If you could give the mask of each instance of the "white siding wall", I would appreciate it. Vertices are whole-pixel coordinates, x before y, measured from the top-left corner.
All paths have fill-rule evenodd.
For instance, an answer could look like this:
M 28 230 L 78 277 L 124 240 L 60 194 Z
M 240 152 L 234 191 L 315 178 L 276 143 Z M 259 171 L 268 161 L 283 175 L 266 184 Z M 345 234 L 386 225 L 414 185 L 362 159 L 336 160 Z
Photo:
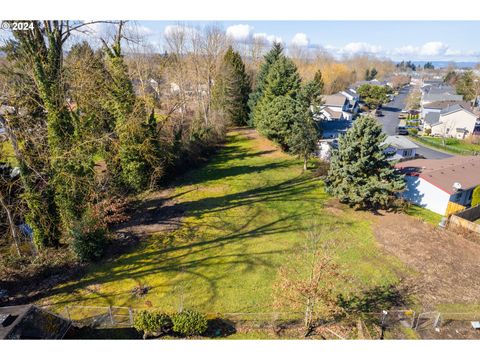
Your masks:
M 396 150 L 396 154 L 404 158 L 414 158 L 416 154 L 416 149 L 414 148 L 412 149 L 398 149 Z
M 403 197 L 411 202 L 428 209 L 441 215 L 444 215 L 446 211 L 450 197 L 450 195 L 440 189 L 439 188 L 420 178 L 415 176 L 405 176 L 406 184 L 406 189 L 402 194 Z
M 451 114 L 440 116 L 439 120 L 441 124 L 432 127 L 432 131 L 431 134 L 434 135 L 442 136 L 463 138 L 465 134 L 461 133 L 457 133 L 456 128 L 466 128 L 469 134 L 473 133 L 475 126 L 476 120 L 476 116 L 472 114 L 465 111 L 458 111 Z

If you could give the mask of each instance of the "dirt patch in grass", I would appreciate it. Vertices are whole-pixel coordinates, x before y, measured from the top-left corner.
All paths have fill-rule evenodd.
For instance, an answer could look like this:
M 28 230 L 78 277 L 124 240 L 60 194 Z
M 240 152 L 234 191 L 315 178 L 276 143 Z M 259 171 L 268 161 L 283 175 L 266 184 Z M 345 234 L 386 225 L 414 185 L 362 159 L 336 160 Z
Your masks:
M 165 231 L 171 231 L 180 227 L 184 209 L 178 203 L 174 194 L 174 189 L 168 188 L 163 190 L 152 192 L 148 194 L 134 205 L 134 209 L 129 215 L 129 220 L 115 227 L 114 231 L 136 237 L 141 238 L 157 233 Z
M 447 303 L 477 303 L 480 298 L 480 288 L 477 281 L 480 277 L 480 244 L 469 241 L 462 236 L 452 231 L 438 228 L 419 220 L 403 214 L 385 213 L 377 217 L 373 232 L 381 246 L 385 251 L 394 255 L 417 272 L 416 282 L 418 286 L 418 297 L 425 309 L 434 308 L 436 304 Z

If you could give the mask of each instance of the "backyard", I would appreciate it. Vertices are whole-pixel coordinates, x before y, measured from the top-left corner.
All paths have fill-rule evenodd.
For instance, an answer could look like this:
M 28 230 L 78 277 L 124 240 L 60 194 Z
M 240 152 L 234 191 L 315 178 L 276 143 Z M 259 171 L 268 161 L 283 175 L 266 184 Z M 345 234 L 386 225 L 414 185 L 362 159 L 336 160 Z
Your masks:
M 226 144 L 208 164 L 188 173 L 170 188 L 161 192 L 145 194 L 132 218 L 120 231 L 138 236 L 142 240 L 135 250 L 109 262 L 92 265 L 82 278 L 57 286 L 40 302 L 60 311 L 67 305 L 153 307 L 169 311 L 175 310 L 182 306 L 210 313 L 241 312 L 272 312 L 272 290 L 280 265 L 284 264 L 302 243 L 303 232 L 313 224 L 335 230 L 335 235 L 343 245 L 338 253 L 338 260 L 353 279 L 351 283 L 339 282 L 340 291 L 356 290 L 393 283 L 400 277 L 411 272 L 396 258 L 383 252 L 377 245 L 373 230 L 375 217 L 368 213 L 357 212 L 331 199 L 324 191 L 321 181 L 309 173 L 301 174 L 301 162 L 279 151 L 268 141 L 258 136 L 254 130 L 242 129 L 230 133 Z M 134 288 L 145 289 L 142 297 L 135 293 Z
M 445 139 L 445 146 L 443 143 L 443 139 L 438 137 L 428 136 L 423 136 L 421 137 L 415 137 L 415 141 L 420 141 L 421 143 L 431 147 L 446 151 L 454 154 L 465 155 L 472 155 L 480 153 L 480 144 L 471 142 L 467 140 L 462 140 L 458 139 L 450 138 Z

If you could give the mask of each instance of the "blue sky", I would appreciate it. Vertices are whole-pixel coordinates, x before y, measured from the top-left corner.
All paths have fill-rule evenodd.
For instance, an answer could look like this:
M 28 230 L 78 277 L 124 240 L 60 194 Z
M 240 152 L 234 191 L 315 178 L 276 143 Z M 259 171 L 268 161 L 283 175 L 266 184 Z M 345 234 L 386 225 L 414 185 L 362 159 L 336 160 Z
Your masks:
M 480 57 L 480 46 L 477 39 L 480 32 L 480 21 L 220 21 L 215 23 L 225 29 L 230 35 L 239 39 L 247 39 L 253 36 L 263 36 L 269 39 L 281 39 L 284 44 L 288 45 L 294 43 L 300 46 L 313 48 L 321 46 L 337 56 L 361 53 L 367 53 L 398 60 L 406 59 L 417 60 L 478 61 Z M 138 21 L 137 23 L 157 46 L 162 47 L 162 35 L 169 26 L 176 25 L 179 21 Z M 210 21 L 187 22 L 181 22 L 188 27 L 203 26 L 214 23 Z

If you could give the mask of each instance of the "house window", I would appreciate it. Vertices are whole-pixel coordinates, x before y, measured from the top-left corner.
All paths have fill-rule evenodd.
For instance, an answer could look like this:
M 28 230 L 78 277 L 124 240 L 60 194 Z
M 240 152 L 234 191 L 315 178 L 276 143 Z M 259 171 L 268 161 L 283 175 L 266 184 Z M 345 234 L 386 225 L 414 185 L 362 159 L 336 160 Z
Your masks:
M 403 155 L 404 157 L 408 157 L 412 156 L 412 149 L 408 149 L 403 151 Z

